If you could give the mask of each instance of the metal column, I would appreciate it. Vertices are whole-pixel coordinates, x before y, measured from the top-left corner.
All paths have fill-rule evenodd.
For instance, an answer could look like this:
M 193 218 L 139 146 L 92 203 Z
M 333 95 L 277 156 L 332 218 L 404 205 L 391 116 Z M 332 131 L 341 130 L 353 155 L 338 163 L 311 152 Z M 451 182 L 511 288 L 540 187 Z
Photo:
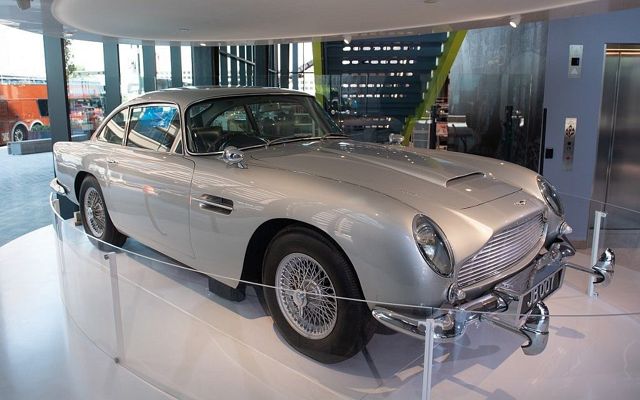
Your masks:
M 142 51 L 143 57 L 144 91 L 148 92 L 156 90 L 156 68 L 155 49 L 155 45 L 142 45 Z
M 289 74 L 290 70 L 289 61 L 289 44 L 280 44 L 280 80 L 279 87 L 284 88 L 288 88 L 289 84 Z
M 104 112 L 105 116 L 115 109 L 122 101 L 120 83 L 121 78 L 119 62 L 119 50 L 117 40 L 108 38 L 103 40 L 104 71 L 105 75 L 105 97 Z
M 170 48 L 171 77 L 171 87 L 183 87 L 182 72 L 181 53 L 181 49 L 180 45 L 171 45 Z
M 255 48 L 255 82 L 256 86 L 260 86 L 264 87 L 268 86 L 268 45 L 256 45 Z
M 63 141 L 71 141 L 71 133 L 69 117 L 69 110 L 67 80 L 64 52 L 64 40 L 58 37 L 52 37 L 43 35 L 44 47 L 45 65 L 47 80 L 48 109 L 50 122 L 51 134 L 52 143 Z M 62 218 L 71 218 L 78 207 L 64 196 L 58 196 L 60 203 L 60 210 Z

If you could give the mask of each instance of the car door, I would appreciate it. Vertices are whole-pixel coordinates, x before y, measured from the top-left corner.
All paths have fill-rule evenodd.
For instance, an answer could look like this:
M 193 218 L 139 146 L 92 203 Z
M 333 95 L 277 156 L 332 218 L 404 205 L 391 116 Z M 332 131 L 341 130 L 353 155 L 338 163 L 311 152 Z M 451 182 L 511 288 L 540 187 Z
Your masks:
M 172 104 L 147 104 L 131 107 L 130 117 L 125 143 L 122 147 L 113 151 L 109 161 L 109 189 L 111 200 L 109 211 L 116 227 L 135 239 L 179 260 L 184 260 L 184 256 L 193 257 L 189 232 L 189 219 L 190 187 L 194 169 L 194 163 L 182 155 L 180 113 L 178 107 Z

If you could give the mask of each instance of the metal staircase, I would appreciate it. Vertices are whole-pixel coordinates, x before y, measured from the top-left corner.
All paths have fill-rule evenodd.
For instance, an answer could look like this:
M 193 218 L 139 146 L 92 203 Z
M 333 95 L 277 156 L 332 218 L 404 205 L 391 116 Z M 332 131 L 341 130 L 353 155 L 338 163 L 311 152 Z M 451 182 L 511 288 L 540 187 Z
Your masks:
M 420 106 L 424 101 L 445 51 L 452 46 L 445 46 L 451 36 L 448 32 L 426 35 L 360 40 L 355 40 L 347 44 L 343 42 L 328 42 L 316 45 L 315 54 L 320 55 L 322 61 L 321 76 L 316 76 L 316 86 L 319 87 L 320 99 L 332 114 L 346 118 L 367 118 L 380 128 L 386 127 L 396 132 L 404 131 L 410 122 L 416 119 L 417 112 L 424 112 Z

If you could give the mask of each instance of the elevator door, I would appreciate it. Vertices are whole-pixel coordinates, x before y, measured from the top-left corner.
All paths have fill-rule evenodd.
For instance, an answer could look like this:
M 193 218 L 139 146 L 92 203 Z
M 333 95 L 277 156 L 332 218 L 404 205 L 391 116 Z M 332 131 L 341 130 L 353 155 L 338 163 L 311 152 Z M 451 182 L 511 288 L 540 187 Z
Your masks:
M 594 195 L 595 199 L 604 202 L 604 210 L 608 212 L 607 229 L 640 229 L 640 213 L 635 213 L 628 210 L 640 210 L 640 45 L 607 45 L 599 137 L 598 159 Z

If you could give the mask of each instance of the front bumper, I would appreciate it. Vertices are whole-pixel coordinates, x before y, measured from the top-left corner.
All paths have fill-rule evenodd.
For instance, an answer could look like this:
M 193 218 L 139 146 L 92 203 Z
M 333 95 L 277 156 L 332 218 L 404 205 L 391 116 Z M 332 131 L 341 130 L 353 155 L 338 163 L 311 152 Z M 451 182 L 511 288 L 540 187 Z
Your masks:
M 548 339 L 549 311 L 542 300 L 556 291 L 562 286 L 566 267 L 573 268 L 594 275 L 598 284 L 606 285 L 612 280 L 615 257 L 611 248 L 605 251 L 596 265 L 590 269 L 581 267 L 565 262 L 566 258 L 575 254 L 575 249 L 566 239 L 562 238 L 551 246 L 547 252 L 539 256 L 520 272 L 498 283 L 484 295 L 464 303 L 443 305 L 432 312 L 429 317 L 435 321 L 434 339 L 440 341 L 453 340 L 463 335 L 468 325 L 475 322 L 488 322 L 521 336 L 526 342 L 521 346 L 526 355 L 537 355 L 545 349 Z M 416 337 L 424 339 L 425 331 L 425 321 L 381 307 L 375 307 L 371 313 L 382 324 L 394 330 Z

